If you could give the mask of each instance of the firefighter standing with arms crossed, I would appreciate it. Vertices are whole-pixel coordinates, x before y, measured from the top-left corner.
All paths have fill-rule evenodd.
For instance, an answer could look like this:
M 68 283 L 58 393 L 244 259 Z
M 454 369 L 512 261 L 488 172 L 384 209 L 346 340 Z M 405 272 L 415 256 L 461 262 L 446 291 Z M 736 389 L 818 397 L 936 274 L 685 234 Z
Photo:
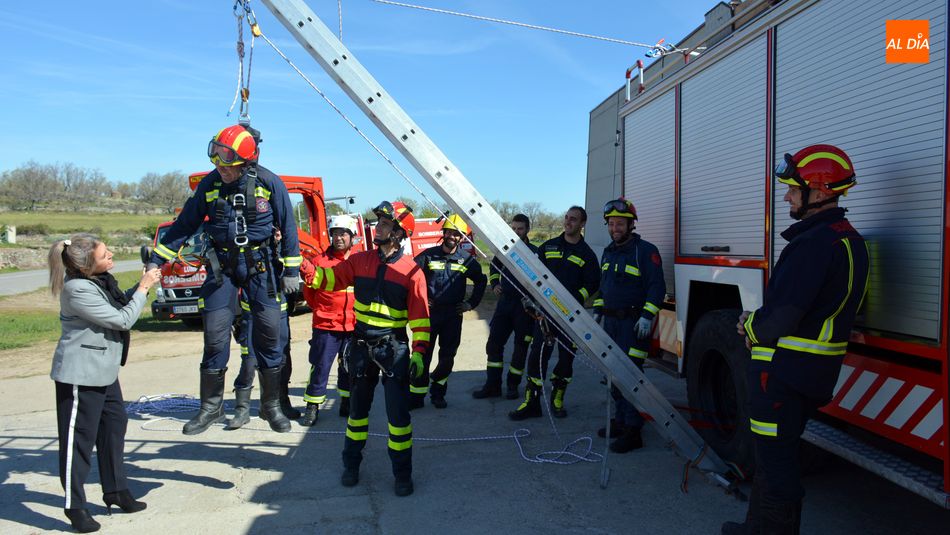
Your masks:
M 431 322 L 431 337 L 428 350 L 424 357 L 423 373 L 411 381 L 410 409 L 422 407 L 427 388 L 430 394 L 432 406 L 440 409 L 448 407 L 445 398 L 448 378 L 453 369 L 455 356 L 461 341 L 462 315 L 478 306 L 486 290 L 487 281 L 480 264 L 468 251 L 459 247 L 464 235 L 471 235 L 468 224 L 457 213 L 446 217 L 442 227 L 442 243 L 429 248 L 415 257 L 426 278 Z M 439 363 L 431 375 L 431 385 L 429 385 L 429 368 L 437 339 L 439 343 Z M 473 281 L 473 290 L 469 298 L 465 300 L 467 280 Z
M 560 418 L 566 417 L 567 413 L 563 406 L 566 389 L 573 375 L 574 345 L 567 336 L 545 318 L 541 317 L 535 326 L 534 337 L 529 353 L 527 367 L 529 381 L 526 386 L 524 401 L 517 409 L 509 413 L 509 418 L 516 421 L 541 416 L 540 400 L 543 384 L 543 377 L 547 370 L 547 364 L 554 350 L 554 346 L 558 344 L 558 362 L 551 375 L 553 391 L 551 397 L 551 409 L 554 416 Z M 543 243 L 538 250 L 539 258 L 552 273 L 580 304 L 584 303 L 590 295 L 598 290 L 600 275 L 596 256 L 581 234 L 587 219 L 586 209 L 573 205 L 565 214 L 562 234 Z
M 789 186 L 784 199 L 789 205 L 791 218 L 798 220 L 781 234 L 788 241 L 771 273 L 761 309 L 741 314 L 737 328 L 752 353 L 748 368 L 750 425 L 755 441 L 756 468 L 746 521 L 742 524 L 727 522 L 721 527 L 724 534 L 762 533 L 775 534 L 799 533 L 803 492 L 798 462 L 799 440 L 809 418 L 832 398 L 855 317 L 866 295 L 869 273 L 869 254 L 865 241 L 845 217 L 845 209 L 838 206 L 838 198 L 856 184 L 854 166 L 845 152 L 831 145 L 812 145 L 784 158 L 775 169 L 776 180 Z
M 159 265 L 174 258 L 179 248 L 207 217 L 205 228 L 211 242 L 208 258 L 208 276 L 199 292 L 204 328 L 204 351 L 200 369 L 201 407 L 198 414 L 184 425 L 183 433 L 189 435 L 201 433 L 211 425 L 224 419 L 223 392 L 236 294 L 239 287 L 250 304 L 253 328 L 252 342 L 258 361 L 261 389 L 261 415 L 275 432 L 290 431 L 290 422 L 281 411 L 279 404 L 283 351 L 279 344 L 283 295 L 297 290 L 299 286 L 298 272 L 301 261 L 297 230 L 287 189 L 279 177 L 257 163 L 259 151 L 258 142 L 249 130 L 240 124 L 221 129 L 208 145 L 208 156 L 216 168 L 202 179 L 177 218 L 151 256 L 150 264 Z M 271 244 L 275 228 L 281 232 L 279 259 L 274 259 Z M 272 268 L 279 260 L 284 266 L 281 274 Z
M 501 382 L 504 363 L 504 349 L 508 339 L 513 334 L 513 349 L 507 376 L 506 399 L 517 399 L 519 385 L 523 374 L 529 346 L 532 339 L 534 318 L 525 311 L 522 298 L 527 294 L 496 256 L 491 262 L 488 280 L 493 293 L 500 297 L 490 322 L 490 329 L 486 347 L 487 362 L 486 373 L 486 381 L 482 388 L 472 393 L 473 398 L 482 399 L 501 396 Z M 537 255 L 537 249 L 529 240 L 530 220 L 525 214 L 516 214 L 510 223 L 510 227 L 521 240 Z
M 309 357 L 311 365 L 310 378 L 304 396 L 307 405 L 305 414 L 299 422 L 303 426 L 312 426 L 317 421 L 320 407 L 325 401 L 330 370 L 334 361 L 343 355 L 342 347 L 352 335 L 355 324 L 353 286 L 330 291 L 305 287 L 303 293 L 312 310 L 312 334 Z M 326 251 L 313 259 L 313 264 L 322 268 L 332 268 L 350 257 L 350 251 L 357 232 L 357 221 L 349 215 L 337 215 L 330 218 L 329 229 L 331 244 Z M 341 361 L 337 367 L 337 389 L 340 396 L 339 415 L 344 417 L 349 415 L 350 381 Z
M 409 409 L 409 375 L 418 378 L 423 372 L 423 356 L 428 349 L 430 330 L 425 277 L 416 263 L 402 252 L 401 241 L 413 233 L 415 222 L 410 208 L 401 203 L 384 201 L 373 210 L 378 219 L 373 241 L 378 249 L 355 254 L 331 268 L 314 267 L 306 261 L 301 274 L 310 288 L 332 291 L 354 286 L 356 324 L 353 337 L 344 356 L 351 383 L 351 402 L 342 456 L 344 467 L 341 484 L 350 488 L 359 482 L 359 468 L 368 433 L 368 416 L 376 383 L 382 373 L 389 429 L 388 450 L 395 479 L 394 491 L 397 496 L 407 496 L 413 493 L 412 468 L 412 428 Z M 412 331 L 411 348 L 406 332 L 407 325 Z
M 634 231 L 637 214 L 632 202 L 621 198 L 607 202 L 604 207 L 604 217 L 612 243 L 605 248 L 601 262 L 600 295 L 594 302 L 595 318 L 603 318 L 604 330 L 627 354 L 641 371 L 648 352 L 653 321 L 665 296 L 665 284 L 660 255 L 656 247 L 643 239 Z M 607 434 L 616 439 L 610 446 L 611 451 L 625 453 L 642 447 L 641 430 L 645 421 L 632 403 L 625 399 L 617 388 L 613 386 L 611 394 L 615 402 L 615 416 L 609 428 L 599 431 L 600 437 Z

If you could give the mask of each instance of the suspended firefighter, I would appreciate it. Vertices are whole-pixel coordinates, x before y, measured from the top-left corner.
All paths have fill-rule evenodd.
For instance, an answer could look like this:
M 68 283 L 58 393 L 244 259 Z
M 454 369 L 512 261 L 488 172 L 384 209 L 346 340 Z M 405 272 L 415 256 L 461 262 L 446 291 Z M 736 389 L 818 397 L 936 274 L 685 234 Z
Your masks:
M 183 433 L 190 435 L 201 433 L 211 425 L 224 420 L 223 395 L 234 303 L 239 288 L 249 304 L 253 331 L 250 336 L 258 364 L 261 389 L 261 415 L 275 432 L 290 431 L 290 422 L 280 410 L 281 363 L 284 357 L 280 342 L 281 308 L 285 294 L 299 289 L 299 268 L 301 261 L 297 230 L 287 189 L 279 177 L 258 164 L 259 141 L 248 127 L 234 125 L 222 129 L 209 142 L 207 154 L 216 169 L 203 178 L 151 256 L 151 264 L 159 265 L 174 258 L 178 249 L 206 218 L 205 229 L 210 241 L 207 262 L 208 276 L 198 293 L 204 328 L 204 350 L 200 368 L 200 386 L 201 406 L 197 415 L 184 425 Z M 275 229 L 283 235 L 276 250 L 272 246 Z

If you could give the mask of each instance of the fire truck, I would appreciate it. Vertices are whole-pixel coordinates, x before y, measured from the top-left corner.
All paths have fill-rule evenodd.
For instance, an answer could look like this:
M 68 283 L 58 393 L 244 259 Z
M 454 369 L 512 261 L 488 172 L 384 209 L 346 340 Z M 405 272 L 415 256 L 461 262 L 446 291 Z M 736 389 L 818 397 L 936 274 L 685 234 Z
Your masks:
M 174 261 L 165 263 L 161 268 L 162 274 L 152 306 L 152 315 L 161 320 L 179 319 L 188 326 L 201 326 L 201 319 L 198 303 L 199 289 L 208 275 L 199 258 L 206 246 L 203 229 L 199 228 L 183 245 Z M 297 223 L 301 254 L 306 258 L 310 258 L 324 251 L 330 243 L 326 225 L 327 218 L 325 209 L 322 179 L 318 177 L 281 176 L 294 202 L 295 218 Z M 158 243 L 173 221 L 167 221 L 158 226 L 152 246 Z M 208 172 L 202 172 L 189 175 L 189 185 L 193 191 Z M 288 296 L 288 308 L 292 311 L 296 304 L 302 301 L 302 294 Z M 147 260 L 146 254 L 152 254 L 143 250 L 143 258 Z
M 733 5 L 719 3 L 706 16 L 706 23 L 675 46 L 658 47 L 648 68 L 639 61 L 625 72 L 626 84 L 591 112 L 587 206 L 596 214 L 605 201 L 622 195 L 635 203 L 639 216 L 637 232 L 660 248 L 669 297 L 657 328 L 655 364 L 686 378 L 690 409 L 701 423 L 700 434 L 722 457 L 748 467 L 752 456 L 752 438 L 748 423 L 745 369 L 750 356 L 735 331 L 739 311 L 760 308 L 769 276 L 785 244 L 779 233 L 793 223 L 783 198 L 786 188 L 773 179 L 772 170 L 783 155 L 816 143 L 830 143 L 844 149 L 854 161 L 858 184 L 841 203 L 870 246 L 872 264 L 869 293 L 854 329 L 833 398 L 806 430 L 803 438 L 950 509 L 950 429 L 948 425 L 950 242 L 948 211 L 947 2 L 943 0 L 813 0 L 751 1 Z M 891 57 L 891 50 L 909 43 L 890 33 L 888 20 L 912 20 L 921 30 L 913 37 L 915 47 L 928 46 L 924 61 L 903 63 Z

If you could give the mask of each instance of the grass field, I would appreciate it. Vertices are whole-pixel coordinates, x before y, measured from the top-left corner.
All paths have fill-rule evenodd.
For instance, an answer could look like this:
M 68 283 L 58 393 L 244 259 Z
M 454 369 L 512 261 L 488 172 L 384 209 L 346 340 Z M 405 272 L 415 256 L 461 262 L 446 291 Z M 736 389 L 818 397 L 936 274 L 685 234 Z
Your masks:
M 14 225 L 18 227 L 46 225 L 52 233 L 84 232 L 93 229 L 99 229 L 108 232 L 121 232 L 138 231 L 146 227 L 153 227 L 162 222 L 169 220 L 172 216 L 165 214 L 156 214 L 140 215 L 124 213 L 107 213 L 53 212 L 37 211 L 39 212 L 12 211 L 8 212 L 0 212 L 0 225 Z
M 52 311 L 48 305 L 49 290 L 45 288 L 27 294 L 0 298 L 0 351 L 29 346 L 37 343 L 57 340 L 61 332 L 57 304 Z M 151 316 L 151 304 L 156 293 L 152 290 L 143 312 L 133 330 L 146 331 L 172 331 L 182 328 L 181 323 L 176 321 L 170 322 L 158 321 Z M 120 288 L 129 288 L 138 281 L 141 275 L 137 272 L 128 272 L 117 275 Z M 46 306 L 31 307 L 22 305 L 12 306 L 3 306 L 15 298 L 18 303 L 29 302 L 46 303 Z

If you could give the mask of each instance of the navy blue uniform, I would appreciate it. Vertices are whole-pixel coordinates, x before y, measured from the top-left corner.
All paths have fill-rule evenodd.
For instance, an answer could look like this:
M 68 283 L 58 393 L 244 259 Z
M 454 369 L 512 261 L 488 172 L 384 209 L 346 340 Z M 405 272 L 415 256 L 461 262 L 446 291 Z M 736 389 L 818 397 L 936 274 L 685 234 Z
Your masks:
M 534 319 L 524 311 L 522 298 L 528 294 L 496 256 L 491 262 L 488 281 L 493 290 L 497 285 L 501 287 L 502 292 L 490 322 L 490 330 L 486 344 L 487 366 L 487 378 L 486 385 L 500 387 L 501 379 L 504 363 L 504 348 L 510 335 L 514 335 L 512 356 L 509 365 L 507 383 L 509 390 L 517 388 L 523 375 L 529 346 L 532 340 Z M 524 242 L 537 255 L 538 248 L 532 244 Z
M 474 256 L 459 247 L 452 253 L 446 253 L 441 244 L 428 248 L 414 259 L 425 275 L 431 326 L 430 343 L 424 357 L 424 367 L 420 377 L 411 379 L 410 393 L 423 396 L 428 392 L 429 378 L 429 368 L 437 339 L 439 343 L 439 363 L 431 375 L 433 397 L 444 397 L 448 378 L 454 366 L 454 359 L 461 341 L 462 315 L 456 308 L 465 300 L 472 310 L 480 303 L 486 288 L 487 280 Z M 468 279 L 473 282 L 473 290 L 469 298 L 465 299 Z
M 569 243 L 562 234 L 543 243 L 538 250 L 538 256 L 544 264 L 579 303 L 583 304 L 587 298 L 598 290 L 600 279 L 600 273 L 596 256 L 582 236 L 576 245 Z M 572 341 L 552 324 L 553 339 L 545 340 L 540 324 L 535 326 L 534 337 L 528 356 L 528 376 L 534 384 L 541 385 L 543 376 L 547 371 L 547 363 L 553 353 L 554 345 L 558 346 L 558 362 L 552 374 L 552 381 L 567 383 L 572 379 L 573 374 L 574 346 Z
M 632 233 L 631 238 L 622 244 L 612 243 L 604 250 L 601 261 L 600 295 L 594 302 L 594 312 L 604 316 L 604 328 L 607 333 L 641 370 L 648 353 L 650 338 L 637 339 L 635 326 L 641 317 L 653 321 L 665 296 L 666 291 L 661 259 L 657 248 L 651 243 L 641 239 L 638 234 Z M 615 419 L 627 427 L 642 428 L 644 419 L 631 403 L 624 399 L 619 390 L 614 387 L 611 392 L 616 404 Z
M 208 268 L 208 276 L 200 291 L 199 305 L 204 319 L 204 352 L 201 369 L 225 369 L 229 355 L 230 329 L 233 317 L 233 305 L 239 287 L 250 305 L 254 332 L 251 338 L 259 367 L 265 369 L 280 366 L 284 354 L 280 343 L 282 294 L 279 285 L 281 276 L 297 276 L 301 260 L 296 225 L 287 189 L 279 177 L 263 167 L 258 166 L 253 198 L 245 198 L 245 208 L 239 208 L 237 199 L 247 194 L 247 171 L 235 182 L 225 185 L 216 169 L 204 177 L 174 223 L 157 246 L 150 261 L 159 265 L 174 258 L 179 247 L 206 220 L 205 229 L 213 248 L 209 253 L 211 264 Z M 283 237 L 278 244 L 279 252 L 272 251 L 271 244 L 275 229 L 279 229 Z M 247 245 L 236 245 L 235 237 L 247 236 Z M 277 273 L 274 266 L 283 263 L 283 273 Z M 243 213 L 244 226 L 237 216 L 240 209 Z
M 768 282 L 763 306 L 750 315 L 744 325 L 748 338 L 753 344 L 748 372 L 748 389 L 750 400 L 750 425 L 756 439 L 757 474 L 762 471 L 765 477 L 764 496 L 775 500 L 793 502 L 800 501 L 804 494 L 800 481 L 798 461 L 798 442 L 807 421 L 819 407 L 830 402 L 847 346 L 854 319 L 866 295 L 869 273 L 869 254 L 865 241 L 844 216 L 844 208 L 833 208 L 818 213 L 792 225 L 781 235 L 790 242 L 783 250 Z

